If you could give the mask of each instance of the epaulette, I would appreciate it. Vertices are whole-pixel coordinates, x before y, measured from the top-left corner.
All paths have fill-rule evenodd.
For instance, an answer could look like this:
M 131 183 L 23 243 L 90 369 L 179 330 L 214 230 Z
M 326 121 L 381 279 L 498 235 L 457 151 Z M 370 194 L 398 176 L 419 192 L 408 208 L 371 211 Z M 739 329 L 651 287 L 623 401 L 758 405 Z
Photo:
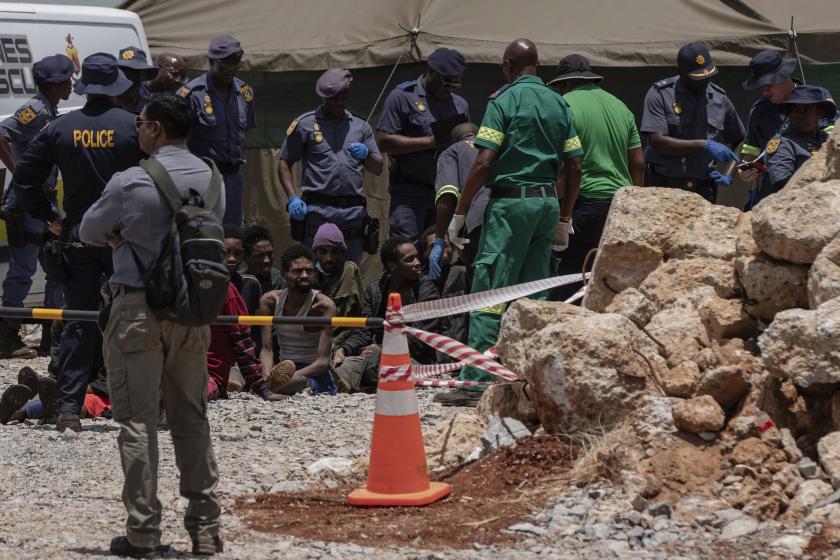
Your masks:
M 510 84 L 505 84 L 494 92 L 489 96 L 489 99 L 494 99 L 498 98 L 498 96 L 510 88 Z
M 184 85 L 176 91 L 176 94 L 182 97 L 186 97 L 190 94 L 191 90 L 188 86 Z
M 416 86 L 416 80 L 413 80 L 409 81 L 403 82 L 397 85 L 396 88 L 405 91 L 407 91 L 413 87 Z
M 673 86 L 676 82 L 679 77 L 675 76 L 673 77 L 667 78 L 654 83 L 654 87 L 658 89 L 663 89 L 667 87 Z
M 713 82 L 710 82 L 709 85 L 711 88 L 724 95 L 726 95 L 726 91 L 721 87 Z
M 287 129 L 287 136 L 291 135 L 295 130 L 300 122 L 309 117 L 315 115 L 315 110 L 304 113 L 292 121 Z

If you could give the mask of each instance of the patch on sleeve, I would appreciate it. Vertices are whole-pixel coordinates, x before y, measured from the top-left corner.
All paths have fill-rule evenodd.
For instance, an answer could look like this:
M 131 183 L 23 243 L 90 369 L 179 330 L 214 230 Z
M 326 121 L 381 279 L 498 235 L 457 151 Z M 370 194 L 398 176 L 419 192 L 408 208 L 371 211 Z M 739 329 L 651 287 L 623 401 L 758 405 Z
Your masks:
M 504 140 L 505 136 L 502 132 L 492 129 L 488 127 L 482 126 L 479 131 L 476 139 L 485 140 L 494 144 L 498 146 L 501 146 Z
M 298 120 L 296 119 L 291 122 L 291 123 L 287 129 L 287 136 L 291 135 L 294 131 L 296 128 L 298 124 Z
M 780 139 L 778 138 L 773 138 L 768 142 L 766 150 L 767 154 L 772 154 L 776 152 L 780 144 Z
M 27 125 L 34 121 L 38 114 L 29 106 L 27 106 L 22 108 L 15 113 L 15 118 L 21 122 L 22 124 Z
M 574 151 L 582 148 L 581 142 L 578 136 L 567 139 L 564 144 L 564 153 Z
M 176 94 L 183 97 L 187 97 L 190 93 L 190 88 L 186 86 L 183 86 L 177 90 Z
M 243 85 L 239 90 L 240 93 L 244 101 L 249 103 L 253 100 L 254 96 L 253 91 L 251 87 L 247 85 Z

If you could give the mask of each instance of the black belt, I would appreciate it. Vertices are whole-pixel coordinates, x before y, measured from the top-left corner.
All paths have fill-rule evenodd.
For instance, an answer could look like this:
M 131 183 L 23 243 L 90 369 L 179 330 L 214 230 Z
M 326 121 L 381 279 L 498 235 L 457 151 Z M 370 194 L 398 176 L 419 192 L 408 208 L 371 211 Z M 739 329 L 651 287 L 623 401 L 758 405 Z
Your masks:
M 214 161 L 221 174 L 231 174 L 238 173 L 242 166 L 238 163 L 220 162 Z
M 524 193 L 524 197 L 529 198 L 551 197 L 556 199 L 556 190 L 554 186 L 504 187 L 492 186 L 490 189 L 490 199 L 509 198 L 520 198 Z
M 145 291 L 145 288 L 141 288 L 129 286 L 121 284 L 113 284 L 110 286 L 112 295 L 115 297 L 119 295 L 124 295 L 130 293 L 142 292 Z
M 339 208 L 366 207 L 366 198 L 362 196 L 331 196 L 308 192 L 302 194 L 302 199 L 308 204 L 321 204 L 332 207 Z
M 665 187 L 678 188 L 688 190 L 692 190 L 696 188 L 709 186 L 715 182 L 711 179 L 706 178 L 702 179 L 670 177 L 662 174 L 656 171 L 656 167 L 652 164 L 648 164 L 646 183 L 647 186 L 657 187 Z
M 364 236 L 364 232 L 363 228 L 341 228 L 343 235 L 346 239 L 355 239 L 360 238 Z M 317 232 L 320 226 L 311 226 L 307 225 L 306 227 L 307 235 L 314 236 Z

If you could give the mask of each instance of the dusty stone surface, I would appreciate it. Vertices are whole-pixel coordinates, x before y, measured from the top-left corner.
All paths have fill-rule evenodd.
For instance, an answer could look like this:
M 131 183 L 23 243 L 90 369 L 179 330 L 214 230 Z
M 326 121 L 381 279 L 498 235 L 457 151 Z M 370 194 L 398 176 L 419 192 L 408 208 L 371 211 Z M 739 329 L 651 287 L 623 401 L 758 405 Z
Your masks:
M 699 307 L 700 316 L 710 338 L 720 341 L 729 338 L 749 338 L 756 333 L 756 322 L 743 309 L 743 302 L 739 299 L 724 299 L 716 297 L 705 301 Z
M 761 252 L 753 237 L 751 220 L 752 216 L 751 211 L 740 214 L 736 223 L 736 252 L 737 256 L 754 256 Z
M 627 318 L 614 314 L 599 314 L 566 304 L 521 299 L 511 305 L 504 317 L 496 349 L 504 363 L 526 379 L 543 427 L 550 433 L 609 424 L 620 420 L 635 408 L 638 398 L 643 395 L 656 393 L 656 381 L 666 370 L 665 362 L 658 352 L 656 345 Z
M 425 433 L 425 442 L 429 467 L 431 469 L 458 465 L 464 463 L 476 446 L 485 428 L 484 419 L 474 414 L 457 414 L 436 425 Z
M 821 438 L 817 445 L 820 463 L 823 469 L 830 478 L 833 486 L 840 489 L 840 431 L 835 431 Z
M 639 327 L 642 328 L 649 322 L 651 318 L 656 312 L 656 307 L 654 303 L 638 290 L 635 288 L 628 288 L 615 296 L 605 310 L 608 313 L 615 313 L 626 317 L 632 321 Z
M 735 274 L 731 262 L 719 259 L 706 257 L 702 258 L 674 259 L 664 263 L 646 277 L 639 287 L 639 291 L 656 304 L 658 309 L 664 309 L 682 301 L 690 301 L 694 307 L 698 307 L 714 296 L 721 298 L 734 298 L 738 288 Z
M 748 373 L 742 368 L 738 366 L 720 366 L 706 371 L 696 387 L 696 395 L 710 395 L 725 409 L 732 407 L 740 401 L 749 390 L 750 386 L 748 379 Z
M 666 309 L 654 315 L 644 329 L 645 333 L 659 345 L 662 355 L 666 357 L 668 366 L 672 368 L 685 361 L 695 361 L 702 350 L 710 346 L 710 341 L 705 327 L 698 312 L 690 306 L 680 306 Z
M 840 295 L 840 236 L 833 240 L 820 252 L 809 271 L 807 284 L 809 306 L 813 309 L 823 303 Z
M 792 309 L 779 313 L 769 327 L 758 339 L 766 369 L 774 375 L 784 379 L 789 379 L 801 390 L 819 392 L 821 387 L 840 383 L 840 354 L 837 350 L 840 346 L 840 298 L 835 298 L 823 304 L 814 310 Z
M 808 307 L 807 289 L 808 273 L 807 267 L 772 260 L 765 255 L 760 254 L 752 257 L 738 257 L 735 261 L 735 269 L 746 293 L 746 310 L 751 316 L 770 321 L 780 311 L 787 309 Z
M 711 396 L 705 395 L 676 403 L 672 409 L 675 426 L 680 430 L 689 433 L 712 432 L 720 431 L 724 427 L 725 417 L 723 411 L 716 401 Z
M 690 398 L 694 393 L 701 376 L 699 367 L 695 362 L 689 361 L 681 363 L 677 366 L 669 369 L 662 377 L 662 385 L 666 395 L 670 397 Z
M 492 416 L 500 418 L 514 418 L 527 425 L 536 425 L 539 421 L 533 401 L 524 393 L 524 384 L 520 382 L 490 386 L 484 393 L 477 407 L 477 415 L 482 419 Z

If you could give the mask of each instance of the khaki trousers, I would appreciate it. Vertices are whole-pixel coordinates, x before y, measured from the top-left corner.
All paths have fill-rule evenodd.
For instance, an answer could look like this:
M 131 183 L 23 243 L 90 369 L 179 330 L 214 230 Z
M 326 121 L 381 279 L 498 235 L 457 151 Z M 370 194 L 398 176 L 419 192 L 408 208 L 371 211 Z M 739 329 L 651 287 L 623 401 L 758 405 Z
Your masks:
M 159 401 L 161 385 L 165 396 L 165 407 L 180 475 L 180 494 L 189 500 L 183 524 L 193 540 L 217 536 L 221 509 L 215 491 L 218 481 L 218 469 L 212 448 L 206 411 L 208 377 L 206 359 L 209 342 L 209 327 L 189 327 L 158 319 L 147 306 L 143 291 L 117 291 L 104 335 L 104 354 L 113 416 L 120 426 L 118 443 L 125 480 L 122 498 L 127 511 L 126 530 L 129 541 L 140 548 L 160 545 L 161 504 L 157 498 Z

